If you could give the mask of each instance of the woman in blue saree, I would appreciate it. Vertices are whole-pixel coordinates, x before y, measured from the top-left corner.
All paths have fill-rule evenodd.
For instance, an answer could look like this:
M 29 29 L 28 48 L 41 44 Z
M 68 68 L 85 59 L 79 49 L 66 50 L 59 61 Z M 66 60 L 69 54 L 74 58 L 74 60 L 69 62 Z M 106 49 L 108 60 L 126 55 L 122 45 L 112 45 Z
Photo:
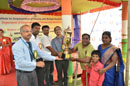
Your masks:
M 124 64 L 122 59 L 121 50 L 113 45 L 111 43 L 112 38 L 111 37 L 111 33 L 109 31 L 105 31 L 102 35 L 102 40 L 103 44 L 99 45 L 98 48 L 98 49 L 101 53 L 101 63 L 104 64 L 104 68 L 99 70 L 99 72 L 100 74 L 105 73 L 105 79 L 103 83 L 103 86 L 124 86 L 123 71 L 124 73 Z

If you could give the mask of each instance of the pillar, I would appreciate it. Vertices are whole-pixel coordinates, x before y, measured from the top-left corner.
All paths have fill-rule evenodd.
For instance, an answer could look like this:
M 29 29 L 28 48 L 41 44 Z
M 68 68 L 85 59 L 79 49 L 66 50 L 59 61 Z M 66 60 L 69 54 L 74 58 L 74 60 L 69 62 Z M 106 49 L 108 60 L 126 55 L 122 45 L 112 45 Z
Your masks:
M 72 8 L 71 4 L 71 0 L 61 0 L 62 16 L 62 33 L 64 30 L 65 29 L 69 27 L 72 29 L 72 9 L 70 8 Z M 73 65 L 72 61 L 69 61 L 69 65 L 68 74 L 68 82 L 71 83 L 73 82 Z
M 127 34 L 128 20 L 128 2 L 127 1 L 123 1 L 122 4 L 122 54 L 124 62 L 126 62 L 127 52 L 127 45 L 128 41 Z

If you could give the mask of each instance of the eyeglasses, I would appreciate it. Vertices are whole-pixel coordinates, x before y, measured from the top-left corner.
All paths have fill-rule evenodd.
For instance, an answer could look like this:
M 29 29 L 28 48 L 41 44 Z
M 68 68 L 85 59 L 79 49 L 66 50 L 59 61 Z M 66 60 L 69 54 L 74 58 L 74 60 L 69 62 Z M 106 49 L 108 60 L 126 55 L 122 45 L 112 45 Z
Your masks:
M 59 28 L 57 29 L 54 30 L 57 31 L 62 30 Z
M 26 33 L 27 33 L 31 32 L 32 34 L 32 31 L 26 30 L 22 31 Z

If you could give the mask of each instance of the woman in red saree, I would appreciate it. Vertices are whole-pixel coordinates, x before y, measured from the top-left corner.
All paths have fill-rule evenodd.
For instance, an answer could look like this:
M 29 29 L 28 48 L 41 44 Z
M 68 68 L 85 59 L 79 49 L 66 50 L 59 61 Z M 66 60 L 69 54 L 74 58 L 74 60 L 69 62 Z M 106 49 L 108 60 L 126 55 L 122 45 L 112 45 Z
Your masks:
M 12 68 L 14 64 L 13 63 L 13 57 L 11 47 L 12 49 L 12 43 L 10 38 L 8 37 L 3 36 L 3 32 L 4 32 L 1 28 L 0 31 L 0 74 L 6 74 L 10 73 Z

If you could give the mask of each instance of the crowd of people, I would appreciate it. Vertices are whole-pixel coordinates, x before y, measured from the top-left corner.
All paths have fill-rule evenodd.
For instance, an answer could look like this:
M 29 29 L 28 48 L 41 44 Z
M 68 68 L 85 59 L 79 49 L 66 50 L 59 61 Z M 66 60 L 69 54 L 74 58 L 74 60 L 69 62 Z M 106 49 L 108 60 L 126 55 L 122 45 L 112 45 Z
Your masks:
M 73 57 L 68 59 L 63 59 L 62 56 L 62 50 L 63 40 L 64 36 L 62 34 L 62 30 L 60 26 L 56 26 L 54 29 L 54 34 L 55 32 L 56 36 L 53 40 L 49 34 L 50 27 L 47 25 L 42 26 L 42 32 L 43 34 L 41 38 L 38 35 L 40 31 L 41 26 L 39 23 L 35 22 L 30 26 L 28 25 L 24 25 L 20 27 L 20 30 L 21 38 L 12 46 L 11 38 L 3 36 L 4 31 L 0 28 L 0 74 L 6 74 L 10 73 L 13 67 L 15 61 L 15 63 L 17 84 L 17 86 L 52 86 L 55 84 L 53 80 L 54 63 L 55 63 L 57 71 L 58 77 L 57 75 L 58 81 L 58 86 L 68 86 L 68 73 L 69 61 L 76 61 L 80 62 L 80 65 L 82 69 L 81 79 L 82 83 L 83 86 L 86 86 L 86 84 L 89 86 L 124 86 L 123 71 L 124 73 L 124 64 L 123 62 L 120 48 L 115 47 L 111 42 L 112 40 L 111 33 L 108 31 L 103 32 L 102 37 L 102 41 L 103 43 L 99 45 L 97 49 L 94 48 L 90 41 L 90 35 L 88 34 L 83 34 L 82 37 L 82 41 L 76 44 L 73 48 L 68 50 L 69 53 L 78 52 L 78 58 Z M 14 63 L 13 60 L 13 56 L 14 58 Z M 62 75 L 63 73 L 64 77 Z

